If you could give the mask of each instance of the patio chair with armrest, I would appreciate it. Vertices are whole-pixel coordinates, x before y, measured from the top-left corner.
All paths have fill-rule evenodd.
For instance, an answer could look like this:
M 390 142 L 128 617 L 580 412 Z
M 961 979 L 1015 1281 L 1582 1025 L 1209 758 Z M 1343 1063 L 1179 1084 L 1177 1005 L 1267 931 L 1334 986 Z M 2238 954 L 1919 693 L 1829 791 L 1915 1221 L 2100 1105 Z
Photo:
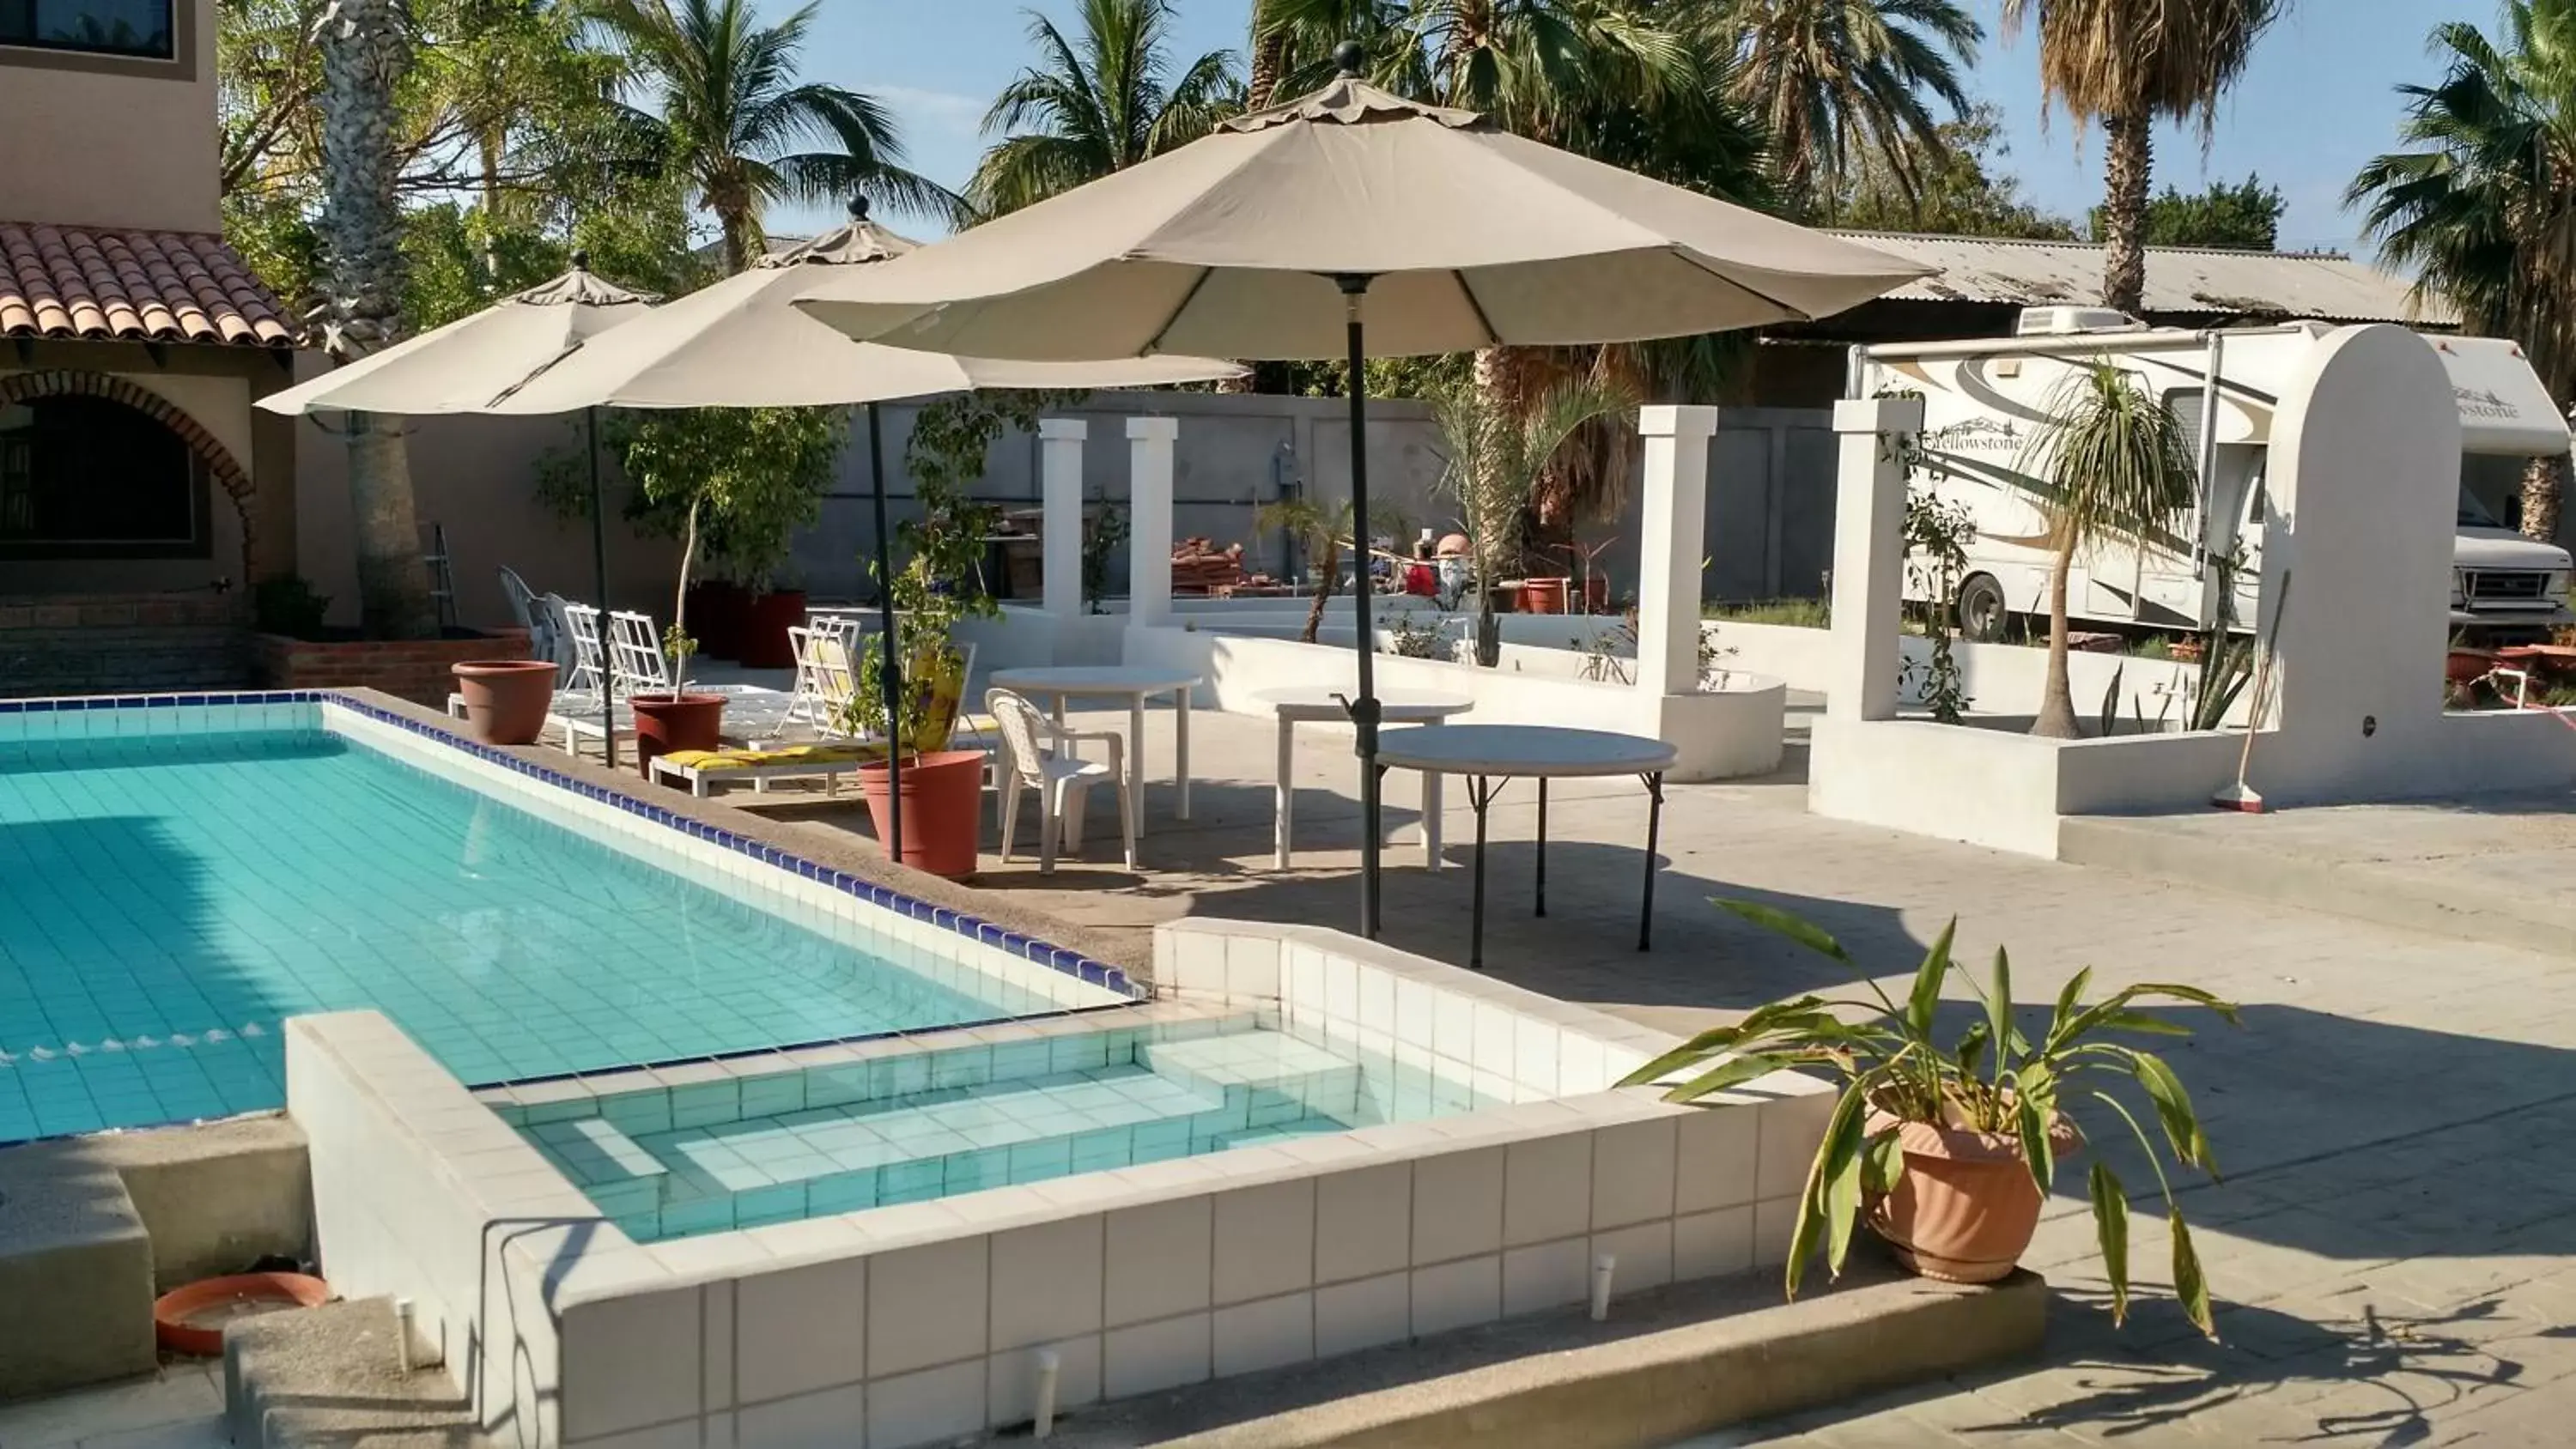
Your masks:
M 1119 804 L 1123 861 L 1129 871 L 1136 869 L 1136 835 L 1131 794 L 1127 788 L 1123 738 L 1117 730 L 1078 732 L 1059 724 L 1025 697 L 998 688 L 989 692 L 985 701 L 1002 738 L 1003 749 L 994 769 L 1000 796 L 1001 860 L 1012 860 L 1020 801 L 1026 788 L 1038 790 L 1040 874 L 1052 874 L 1060 839 L 1068 849 L 1080 851 L 1087 797 L 1093 784 L 1110 784 Z M 1077 758 L 1072 751 L 1081 742 L 1106 742 L 1106 760 Z

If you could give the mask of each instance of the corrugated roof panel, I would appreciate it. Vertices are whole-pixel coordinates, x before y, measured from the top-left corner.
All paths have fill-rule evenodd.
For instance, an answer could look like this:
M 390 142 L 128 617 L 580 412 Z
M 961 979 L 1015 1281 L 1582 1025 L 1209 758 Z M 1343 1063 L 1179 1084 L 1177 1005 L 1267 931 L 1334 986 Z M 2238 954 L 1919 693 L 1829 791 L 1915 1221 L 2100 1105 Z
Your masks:
M 2456 324 L 2456 314 L 2436 300 L 2418 307 L 2408 281 L 2340 253 L 2277 253 L 2150 247 L 2143 307 L 2150 314 L 2275 315 L 2347 322 L 2382 321 L 2444 326 Z M 2099 244 L 1842 231 L 1836 234 L 1938 269 L 1937 273 L 1886 294 L 1896 300 L 1973 302 L 2025 306 L 2097 303 L 2104 250 Z

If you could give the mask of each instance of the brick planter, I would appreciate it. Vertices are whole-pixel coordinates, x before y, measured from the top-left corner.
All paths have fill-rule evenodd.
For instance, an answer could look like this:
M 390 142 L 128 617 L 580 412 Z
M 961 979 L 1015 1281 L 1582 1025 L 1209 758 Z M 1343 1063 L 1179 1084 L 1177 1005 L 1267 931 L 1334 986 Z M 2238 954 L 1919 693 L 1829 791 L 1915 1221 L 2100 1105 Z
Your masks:
M 0 597 L 0 697 L 124 693 L 237 687 L 250 682 L 245 601 L 234 595 L 201 590 L 187 592 Z
M 314 641 L 264 633 L 253 636 L 255 660 L 263 686 L 284 689 L 368 687 L 440 709 L 453 689 L 452 666 L 465 660 L 529 658 L 529 638 L 526 630 L 512 628 L 466 637 L 399 641 L 343 640 Z

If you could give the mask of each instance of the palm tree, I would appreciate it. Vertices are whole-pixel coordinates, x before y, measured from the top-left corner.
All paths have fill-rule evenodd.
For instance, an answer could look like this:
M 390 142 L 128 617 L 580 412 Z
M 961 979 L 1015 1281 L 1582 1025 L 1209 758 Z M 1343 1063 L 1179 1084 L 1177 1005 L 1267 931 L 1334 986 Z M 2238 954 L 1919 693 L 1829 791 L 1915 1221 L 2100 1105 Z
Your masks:
M 984 131 L 1005 137 L 986 152 L 968 186 L 968 196 L 983 215 L 1013 211 L 1128 167 L 1203 136 L 1220 120 L 1242 109 L 1231 51 L 1208 51 L 1174 72 L 1169 51 L 1172 0 L 1082 0 L 1076 43 L 1044 16 L 1030 11 L 1028 34 L 1042 56 L 1002 90 L 984 120 Z
M 2140 310 L 2144 277 L 2143 241 L 2152 165 L 2150 128 L 2159 118 L 2196 118 L 2207 133 L 2220 95 L 2242 74 L 2255 41 L 2288 5 L 2288 0 L 2003 0 L 2001 14 L 2006 33 L 2017 33 L 2027 21 L 2037 30 L 2043 95 L 2082 121 L 2098 121 L 2104 130 L 2106 171 L 2103 302 L 2130 313 Z
M 1732 19 L 1742 30 L 1742 51 L 1732 90 L 1735 100 L 1765 121 L 1773 144 L 1779 179 L 1790 195 L 1807 200 L 1818 186 L 1841 180 L 1864 149 L 1879 158 L 1910 200 L 1916 189 L 1915 158 L 1942 159 L 1941 135 L 1928 100 L 1939 100 L 1958 119 L 1971 110 L 1959 68 L 1973 68 L 1984 28 L 1952 0 L 1731 0 Z
M 399 169 L 395 92 L 410 64 L 410 36 L 402 0 L 332 0 L 315 26 L 323 68 L 321 157 L 326 188 L 320 226 L 329 262 L 320 317 L 324 348 L 345 361 L 399 342 L 403 331 L 402 215 L 397 198 Z M 372 638 L 434 638 L 439 624 L 424 567 L 403 435 L 395 419 L 353 412 L 345 420 L 363 628 Z
M 1540 480 L 1585 425 L 1633 406 L 1633 395 L 1596 381 L 1562 381 L 1520 408 L 1499 402 L 1486 388 L 1473 384 L 1440 389 L 1430 399 L 1432 416 L 1448 448 L 1439 485 L 1459 509 L 1460 522 L 1469 539 L 1477 605 L 1474 659 L 1488 669 L 1498 664 L 1500 640 L 1494 602 L 1495 584 L 1520 567 L 1524 523 Z
M 2432 33 L 2433 49 L 2446 60 L 2446 75 L 2438 85 L 2400 87 L 2409 104 L 2399 137 L 2410 149 L 2379 156 L 2359 171 L 2347 193 L 2348 204 L 2367 204 L 2367 225 L 2392 268 L 2417 274 L 2419 296 L 2440 296 L 2458 307 L 2469 330 L 2520 341 L 2554 397 L 2569 401 L 2576 384 L 2576 163 L 2576 0 L 2508 0 L 2501 46 L 2469 23 L 2443 24 Z M 2521 525 L 2528 535 L 2554 541 L 2562 513 L 2562 459 L 2534 459 L 2525 471 Z
M 2027 469 L 2050 483 L 2050 540 L 2055 554 L 2050 583 L 2050 646 L 2043 700 L 2031 734 L 2057 738 L 2080 738 L 2068 677 L 2068 587 L 2072 561 L 2085 543 L 2109 537 L 2140 543 L 2193 504 L 2198 472 L 2189 439 L 2177 418 L 2129 374 L 2099 358 L 2070 374 L 2051 394 L 2046 422 L 2033 437 Z
M 774 25 L 763 25 L 751 0 L 599 0 L 598 16 L 619 44 L 650 105 L 628 108 L 631 122 L 648 137 L 663 166 L 684 178 L 721 227 L 728 272 L 742 271 L 762 245 L 762 214 L 772 202 L 822 201 L 865 192 L 895 210 L 954 224 L 964 218 L 958 197 L 904 167 L 897 123 L 878 100 L 836 85 L 798 82 L 797 62 L 817 7 L 809 2 Z

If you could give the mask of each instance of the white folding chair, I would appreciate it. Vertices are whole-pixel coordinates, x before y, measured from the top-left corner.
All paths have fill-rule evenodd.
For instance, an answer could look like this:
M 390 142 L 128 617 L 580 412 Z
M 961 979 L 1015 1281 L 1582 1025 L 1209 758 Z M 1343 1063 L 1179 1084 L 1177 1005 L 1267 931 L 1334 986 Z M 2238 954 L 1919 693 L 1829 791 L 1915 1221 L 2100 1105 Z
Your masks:
M 607 616 L 608 630 L 607 641 L 609 666 L 620 696 L 628 699 L 639 693 L 668 694 L 676 689 L 652 616 L 636 611 L 613 611 Z
M 1091 785 L 1108 783 L 1120 804 L 1123 863 L 1130 872 L 1136 869 L 1136 830 L 1126 778 L 1123 738 L 1115 731 L 1075 732 L 1061 725 L 1027 699 L 1009 690 L 990 690 L 985 701 L 1001 735 L 1002 749 L 993 769 L 1000 791 L 1001 859 L 1011 860 L 1023 789 L 1036 788 L 1040 799 L 1040 873 L 1052 873 L 1060 837 L 1073 850 L 1080 850 L 1085 804 Z M 1074 758 L 1071 747 L 1083 741 L 1107 743 L 1106 760 Z

